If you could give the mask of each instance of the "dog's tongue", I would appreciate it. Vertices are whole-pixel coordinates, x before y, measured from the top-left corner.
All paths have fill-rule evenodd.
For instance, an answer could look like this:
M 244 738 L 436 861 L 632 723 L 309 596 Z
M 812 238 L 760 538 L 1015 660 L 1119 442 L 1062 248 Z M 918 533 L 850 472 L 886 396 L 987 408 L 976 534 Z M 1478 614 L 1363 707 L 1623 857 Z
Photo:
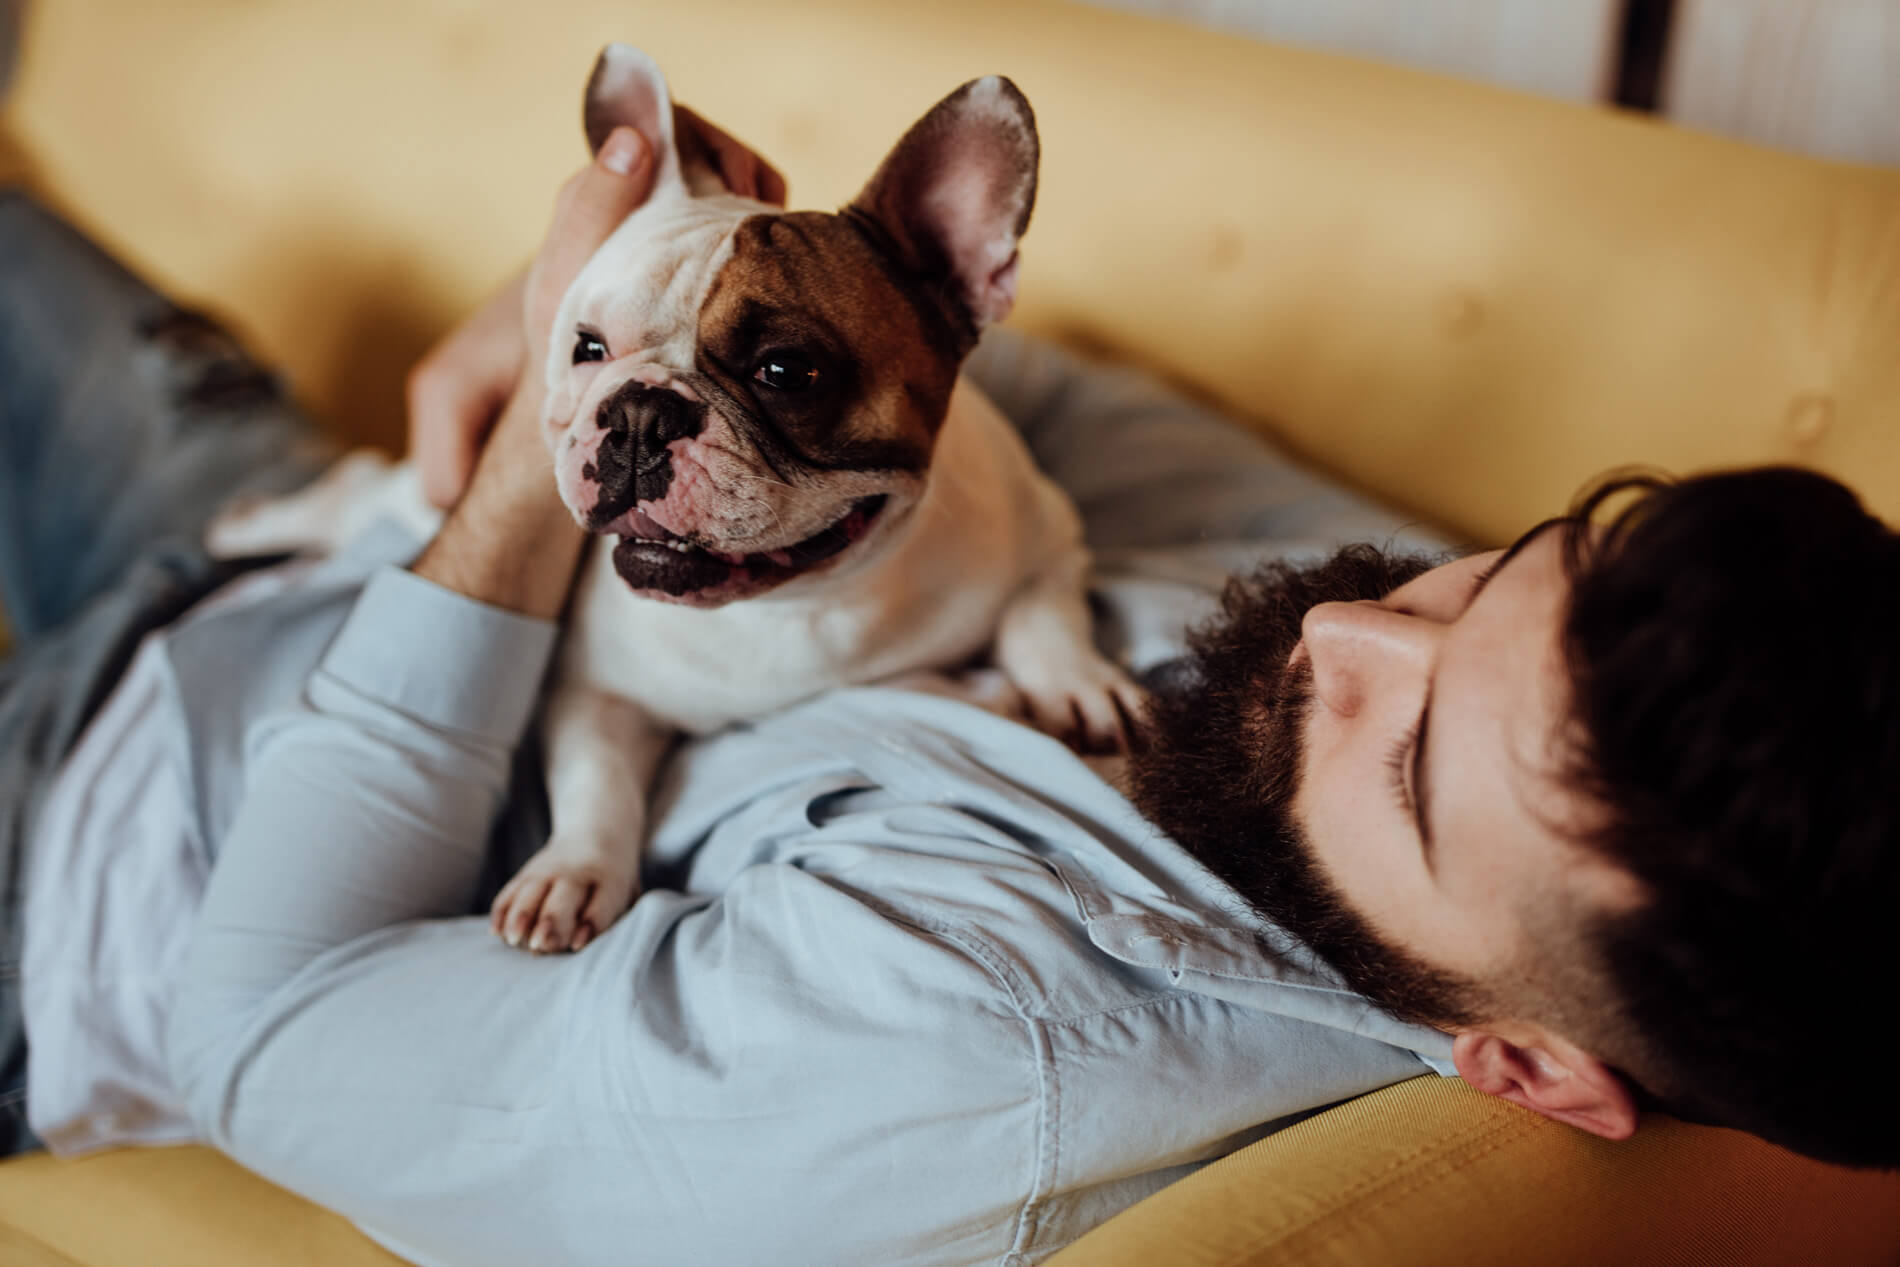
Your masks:
M 644 540 L 669 540 L 675 536 L 643 512 L 635 507 L 609 527 L 608 531 L 621 537 Z

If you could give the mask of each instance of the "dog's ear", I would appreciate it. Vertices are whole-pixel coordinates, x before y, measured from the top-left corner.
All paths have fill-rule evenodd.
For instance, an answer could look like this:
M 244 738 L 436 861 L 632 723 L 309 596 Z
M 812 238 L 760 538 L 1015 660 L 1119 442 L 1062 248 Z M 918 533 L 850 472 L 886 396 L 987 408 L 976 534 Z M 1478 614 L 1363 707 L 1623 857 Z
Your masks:
M 1007 315 L 1016 299 L 1018 242 L 1028 225 L 1036 194 L 1039 145 L 1033 112 L 1026 98 L 1008 78 L 991 76 L 968 82 L 940 102 L 904 135 L 848 210 L 870 218 L 883 228 L 902 264 L 927 279 L 949 281 L 949 292 L 974 333 Z
M 583 122 L 590 151 L 597 153 L 616 126 L 632 126 L 642 134 L 656 158 L 654 189 L 667 182 L 682 180 L 682 167 L 675 135 L 673 107 L 664 77 L 651 57 L 627 44 L 611 43 L 601 50 L 584 93 Z

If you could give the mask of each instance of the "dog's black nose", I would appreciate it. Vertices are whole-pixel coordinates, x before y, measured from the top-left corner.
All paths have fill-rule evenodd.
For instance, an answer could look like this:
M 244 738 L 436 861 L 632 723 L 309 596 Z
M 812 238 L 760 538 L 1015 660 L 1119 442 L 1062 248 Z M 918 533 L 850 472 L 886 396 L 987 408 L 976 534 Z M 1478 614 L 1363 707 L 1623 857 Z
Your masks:
M 631 433 L 646 451 L 662 451 L 674 440 L 698 435 L 704 429 L 706 406 L 669 389 L 630 381 L 602 402 L 597 414 L 597 424 L 604 431 Z
M 599 484 L 600 494 L 592 519 L 595 527 L 603 526 L 637 503 L 664 499 L 673 474 L 668 446 L 675 440 L 699 435 L 705 427 L 706 405 L 688 399 L 671 390 L 630 382 L 620 387 L 600 405 L 595 419 L 602 432 L 594 460 L 582 473 Z

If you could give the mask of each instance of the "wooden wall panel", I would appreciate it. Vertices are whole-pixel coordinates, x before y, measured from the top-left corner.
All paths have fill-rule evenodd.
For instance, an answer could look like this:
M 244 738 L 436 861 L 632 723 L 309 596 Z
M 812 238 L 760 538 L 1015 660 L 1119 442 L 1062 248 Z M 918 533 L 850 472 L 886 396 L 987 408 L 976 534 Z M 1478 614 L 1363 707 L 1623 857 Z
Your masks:
M 1676 121 L 1777 146 L 1834 158 L 1900 166 L 1900 0 L 1680 0 L 1664 83 L 1663 110 Z
M 1348 53 L 1485 80 L 1564 99 L 1590 101 L 1606 99 L 1613 81 L 1616 42 L 1622 7 L 1620 0 L 1097 0 L 1116 7 L 1167 16 L 1291 44 Z

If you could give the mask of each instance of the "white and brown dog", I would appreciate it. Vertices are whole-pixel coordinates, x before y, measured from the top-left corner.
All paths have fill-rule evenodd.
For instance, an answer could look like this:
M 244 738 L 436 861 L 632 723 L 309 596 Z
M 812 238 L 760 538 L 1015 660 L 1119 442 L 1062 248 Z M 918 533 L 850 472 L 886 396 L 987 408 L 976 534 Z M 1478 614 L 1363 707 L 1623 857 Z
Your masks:
M 596 150 L 617 125 L 640 129 L 659 161 L 652 195 L 597 251 L 566 293 L 553 328 L 544 429 L 562 498 L 583 526 L 606 537 L 583 563 L 544 714 L 553 835 L 495 900 L 496 928 L 528 927 L 533 950 L 577 949 L 626 910 L 637 884 L 650 781 L 674 734 L 707 732 L 831 688 L 966 663 L 986 648 L 1031 717 L 1047 729 L 1111 746 L 1139 692 L 1093 645 L 1084 587 L 1089 564 L 1074 506 L 1035 466 L 1017 432 L 957 370 L 983 328 L 1011 310 L 1017 283 L 1017 246 L 1035 200 L 1039 146 L 1031 107 L 1008 79 L 988 77 L 961 86 L 908 130 L 856 200 L 837 214 L 786 211 L 729 193 L 708 165 L 676 143 L 666 83 L 645 54 L 617 44 L 603 51 L 586 91 L 585 129 Z M 212 530 L 213 549 L 228 554 L 299 545 L 333 546 L 376 513 L 427 518 L 412 471 L 355 456 L 298 496 L 228 516 Z

